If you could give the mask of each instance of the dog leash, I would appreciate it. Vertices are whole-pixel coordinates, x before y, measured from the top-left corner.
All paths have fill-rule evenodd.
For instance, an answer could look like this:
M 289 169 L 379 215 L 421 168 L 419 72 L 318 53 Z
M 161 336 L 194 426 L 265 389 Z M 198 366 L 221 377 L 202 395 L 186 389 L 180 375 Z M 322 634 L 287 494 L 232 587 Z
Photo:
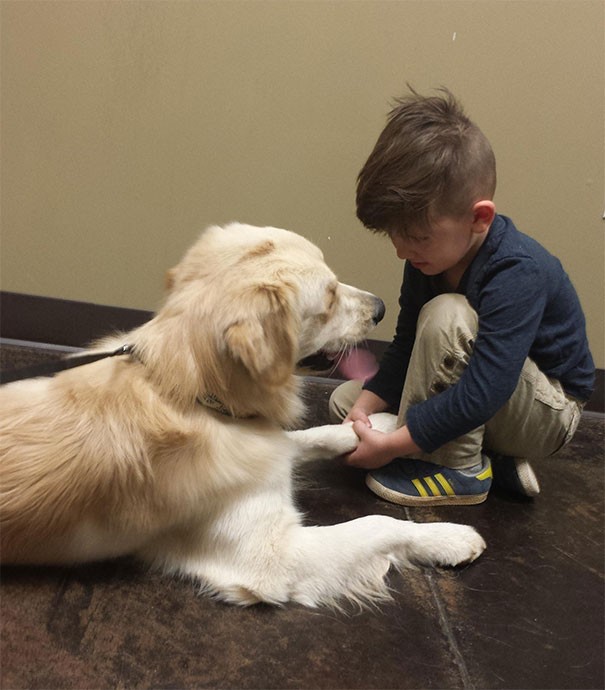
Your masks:
M 122 346 L 112 352 L 95 353 L 78 355 L 58 360 L 54 360 L 30 367 L 19 368 L 19 369 L 0 372 L 0 385 L 20 380 L 38 377 L 50 377 L 59 372 L 88 364 L 104 359 L 118 356 L 129 355 L 133 353 L 135 347 L 131 344 Z
M 17 381 L 40 377 L 51 377 L 59 372 L 89 364 L 103 359 L 134 354 L 136 347 L 132 344 L 126 344 L 110 352 L 84 354 L 58 360 L 49 361 L 38 365 L 0 372 L 0 385 L 6 384 Z M 196 398 L 196 402 L 200 405 L 211 409 L 225 416 L 236 417 L 215 395 L 205 394 Z M 253 415 L 240 417 L 244 419 L 251 417 Z

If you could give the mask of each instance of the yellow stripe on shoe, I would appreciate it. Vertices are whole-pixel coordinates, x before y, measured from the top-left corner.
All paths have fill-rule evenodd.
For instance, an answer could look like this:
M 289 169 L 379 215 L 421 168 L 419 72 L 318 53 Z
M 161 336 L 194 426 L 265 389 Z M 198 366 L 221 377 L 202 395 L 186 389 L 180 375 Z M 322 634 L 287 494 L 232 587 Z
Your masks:
M 412 482 L 414 485 L 420 496 L 424 497 L 428 497 L 428 494 L 425 488 L 422 483 L 419 479 L 413 479 Z
M 443 488 L 446 494 L 450 496 L 456 495 L 451 485 L 447 479 L 440 473 L 435 474 L 435 478 Z
M 480 473 L 476 475 L 476 478 L 480 480 L 484 480 L 493 477 L 493 473 L 491 464 L 488 460 L 488 464 L 487 468 Z
M 438 487 L 430 476 L 428 476 L 423 478 L 425 483 L 427 485 L 434 496 L 441 496 L 442 494 Z

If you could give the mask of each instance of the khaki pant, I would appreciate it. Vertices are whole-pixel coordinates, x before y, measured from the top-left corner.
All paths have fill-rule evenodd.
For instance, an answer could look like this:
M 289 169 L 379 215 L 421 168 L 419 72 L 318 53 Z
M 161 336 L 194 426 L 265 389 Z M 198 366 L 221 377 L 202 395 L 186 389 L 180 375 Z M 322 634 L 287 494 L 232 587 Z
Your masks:
M 421 454 L 420 459 L 460 470 L 480 463 L 482 451 L 522 458 L 550 457 L 571 440 L 580 420 L 583 404 L 565 394 L 559 382 L 544 375 L 532 360 L 527 358 L 514 393 L 505 405 L 485 424 L 446 444 L 430 454 Z M 445 294 L 435 298 L 425 305 L 419 315 L 415 342 L 399 408 L 398 425 L 404 425 L 408 409 L 456 383 L 469 361 L 478 326 L 478 316 L 463 295 Z M 361 392 L 362 382 L 349 381 L 336 388 L 330 399 L 330 414 L 333 422 L 342 421 Z

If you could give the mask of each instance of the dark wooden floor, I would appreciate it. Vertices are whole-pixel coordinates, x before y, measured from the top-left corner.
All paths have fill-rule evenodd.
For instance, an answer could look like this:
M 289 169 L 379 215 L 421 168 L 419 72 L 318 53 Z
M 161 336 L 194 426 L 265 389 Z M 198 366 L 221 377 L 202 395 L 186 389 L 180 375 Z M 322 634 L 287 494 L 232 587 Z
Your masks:
M 604 533 L 603 415 L 585 414 L 574 441 L 555 458 L 535 463 L 543 493 L 530 503 L 492 492 L 485 503 L 475 507 L 405 509 L 382 502 L 365 489 L 362 473 L 331 462 L 318 463 L 303 475 L 297 497 L 311 524 L 329 524 L 374 512 L 421 521 L 452 520 L 477 526 L 488 543 L 488 550 L 474 565 L 458 570 L 419 570 L 389 577 L 394 600 L 376 610 L 339 612 L 290 606 L 280 609 L 260 606 L 240 610 L 197 595 L 191 582 L 160 578 L 129 559 L 71 569 L 3 568 L 0 592 L 1 636 L 0 676 L 2 688 L 428 688 L 599 688 L 604 688 Z M 312 410 L 308 424 L 324 421 L 331 381 L 308 379 L 306 393 Z M 28 363 L 29 353 L 4 349 L 4 364 Z

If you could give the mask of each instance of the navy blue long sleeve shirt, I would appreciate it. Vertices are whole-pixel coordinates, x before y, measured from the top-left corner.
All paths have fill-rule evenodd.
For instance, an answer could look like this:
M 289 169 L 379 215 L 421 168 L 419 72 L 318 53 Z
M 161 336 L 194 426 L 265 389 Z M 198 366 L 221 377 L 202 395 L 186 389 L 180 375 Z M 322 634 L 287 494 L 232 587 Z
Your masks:
M 518 231 L 509 218 L 497 214 L 484 242 L 463 276 L 457 291 L 465 296 L 478 315 L 478 332 L 468 366 L 457 383 L 444 391 L 410 408 L 406 415 L 406 423 L 415 442 L 427 453 L 485 423 L 508 401 L 516 387 L 526 358 L 530 357 L 546 375 L 559 381 L 566 393 L 583 401 L 588 399 L 594 387 L 594 365 L 587 341 L 584 315 L 575 290 L 561 263 L 536 241 Z M 400 308 L 395 337 L 384 354 L 378 373 L 363 386 L 396 408 L 399 403 L 415 339 L 417 318 L 423 305 L 444 291 L 439 277 L 426 276 L 406 262 L 399 303 Z

